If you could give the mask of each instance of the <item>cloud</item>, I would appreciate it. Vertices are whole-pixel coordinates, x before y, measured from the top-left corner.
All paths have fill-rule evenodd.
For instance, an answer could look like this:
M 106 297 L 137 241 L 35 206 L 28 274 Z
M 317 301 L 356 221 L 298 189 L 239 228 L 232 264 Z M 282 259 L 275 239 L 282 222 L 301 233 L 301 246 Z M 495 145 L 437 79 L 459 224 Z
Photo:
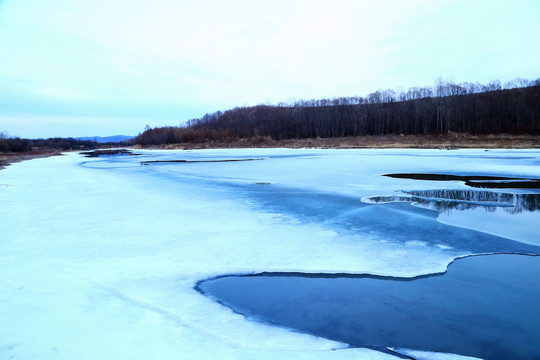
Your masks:
M 0 113 L 18 112 L 24 104 L 25 113 L 48 115 L 75 114 L 78 108 L 82 116 L 116 116 L 123 110 L 127 118 L 137 109 L 137 115 L 150 118 L 157 113 L 162 118 L 174 118 L 180 114 L 188 119 L 218 110 L 270 101 L 275 103 L 292 98 L 311 98 L 364 95 L 377 89 L 429 85 L 436 77 L 453 75 L 457 81 L 488 81 L 495 78 L 505 81 L 518 77 L 537 78 L 540 68 L 537 61 L 540 51 L 534 45 L 540 37 L 540 3 L 534 0 L 500 1 L 414 1 L 383 0 L 375 2 L 337 1 L 332 3 L 312 1 L 196 1 L 156 0 L 151 2 L 140 0 L 47 0 L 12 0 L 0 3 L 0 51 L 8 56 L 0 56 L 0 96 L 4 96 Z

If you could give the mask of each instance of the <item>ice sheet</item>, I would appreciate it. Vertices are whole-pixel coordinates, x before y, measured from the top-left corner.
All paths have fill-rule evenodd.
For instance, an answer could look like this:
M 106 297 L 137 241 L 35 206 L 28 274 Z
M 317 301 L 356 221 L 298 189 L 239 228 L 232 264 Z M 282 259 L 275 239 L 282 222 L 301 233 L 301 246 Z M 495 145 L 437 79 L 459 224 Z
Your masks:
M 354 219 L 377 216 L 377 212 L 363 212 L 360 198 L 400 190 L 435 189 L 448 188 L 448 184 L 384 178 L 378 175 L 391 172 L 467 172 L 540 177 L 540 153 L 536 151 L 480 151 L 260 149 L 237 150 L 140 151 L 144 156 L 88 159 L 76 154 L 18 163 L 0 171 L 0 226 L 2 230 L 0 254 L 0 357 L 18 359 L 182 358 L 293 359 L 389 359 L 393 356 L 365 349 L 344 349 L 346 345 L 249 321 L 196 292 L 192 287 L 198 280 L 224 274 L 273 271 L 373 273 L 382 275 L 411 276 L 442 271 L 455 257 L 471 253 L 470 249 L 415 236 L 399 238 L 375 228 L 368 231 Z M 259 161 L 156 164 L 141 166 L 139 161 L 173 159 L 242 159 L 265 158 Z M 391 213 L 430 221 L 438 215 L 428 211 L 412 212 L 398 208 Z M 521 246 L 514 242 L 499 238 L 500 247 Z M 273 199 L 270 195 L 273 189 L 278 189 Z M 464 184 L 456 183 L 452 187 L 461 188 Z

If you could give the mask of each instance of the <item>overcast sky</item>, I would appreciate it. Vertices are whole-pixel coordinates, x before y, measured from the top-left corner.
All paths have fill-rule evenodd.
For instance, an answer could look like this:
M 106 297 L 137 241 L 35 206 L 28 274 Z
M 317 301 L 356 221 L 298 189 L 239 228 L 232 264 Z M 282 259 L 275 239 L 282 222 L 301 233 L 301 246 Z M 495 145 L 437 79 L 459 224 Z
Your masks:
M 136 135 L 148 124 L 152 126 L 176 125 L 211 112 L 235 107 L 300 99 L 358 95 L 363 96 L 378 89 L 432 85 L 437 77 L 450 78 L 457 82 L 472 81 L 487 82 L 496 78 L 504 82 L 520 76 L 530 80 L 540 78 L 540 0 L 426 0 L 314 1 L 274 0 L 270 1 L 90 0 L 0 0 L 0 130 L 21 137 Z

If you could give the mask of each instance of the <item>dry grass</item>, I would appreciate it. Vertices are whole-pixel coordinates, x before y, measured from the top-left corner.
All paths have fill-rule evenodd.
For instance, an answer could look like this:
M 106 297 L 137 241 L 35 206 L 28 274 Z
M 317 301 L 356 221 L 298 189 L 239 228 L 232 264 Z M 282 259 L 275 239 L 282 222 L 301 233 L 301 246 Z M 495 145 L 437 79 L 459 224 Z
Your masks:
M 414 148 L 437 149 L 478 148 L 540 148 L 540 136 L 526 135 L 509 135 L 505 134 L 495 135 L 473 135 L 453 133 L 437 136 L 427 135 L 400 135 L 328 138 L 304 139 L 273 140 L 268 137 L 262 137 L 226 142 L 191 143 L 171 144 L 155 147 L 146 147 L 144 148 L 187 149 L 232 148 L 253 148 L 257 147 L 266 148 Z

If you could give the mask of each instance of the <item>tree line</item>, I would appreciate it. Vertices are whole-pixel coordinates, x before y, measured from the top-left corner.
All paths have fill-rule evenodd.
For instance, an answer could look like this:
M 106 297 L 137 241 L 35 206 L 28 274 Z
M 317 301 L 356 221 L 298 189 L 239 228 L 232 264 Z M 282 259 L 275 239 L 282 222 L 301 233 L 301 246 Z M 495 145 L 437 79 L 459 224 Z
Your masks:
M 189 120 L 185 125 L 146 129 L 134 141 L 143 145 L 191 142 L 226 141 L 258 137 L 270 137 L 275 140 L 289 139 L 342 137 L 391 134 L 436 135 L 451 132 L 474 134 L 540 134 L 540 79 L 532 81 L 517 79 L 503 85 L 497 80 L 487 84 L 471 83 L 456 83 L 438 78 L 433 87 L 412 87 L 406 91 L 378 90 L 365 97 L 343 97 L 331 99 L 301 100 L 286 104 L 239 107 L 229 110 L 205 115 L 201 118 Z
M 72 138 L 61 138 L 35 139 L 27 139 L 15 137 L 10 137 L 5 133 L 0 132 L 0 153 L 4 153 L 15 152 L 20 153 L 35 150 L 53 149 L 62 150 L 87 150 L 96 148 L 98 144 L 94 141 L 86 140 L 79 140 Z

